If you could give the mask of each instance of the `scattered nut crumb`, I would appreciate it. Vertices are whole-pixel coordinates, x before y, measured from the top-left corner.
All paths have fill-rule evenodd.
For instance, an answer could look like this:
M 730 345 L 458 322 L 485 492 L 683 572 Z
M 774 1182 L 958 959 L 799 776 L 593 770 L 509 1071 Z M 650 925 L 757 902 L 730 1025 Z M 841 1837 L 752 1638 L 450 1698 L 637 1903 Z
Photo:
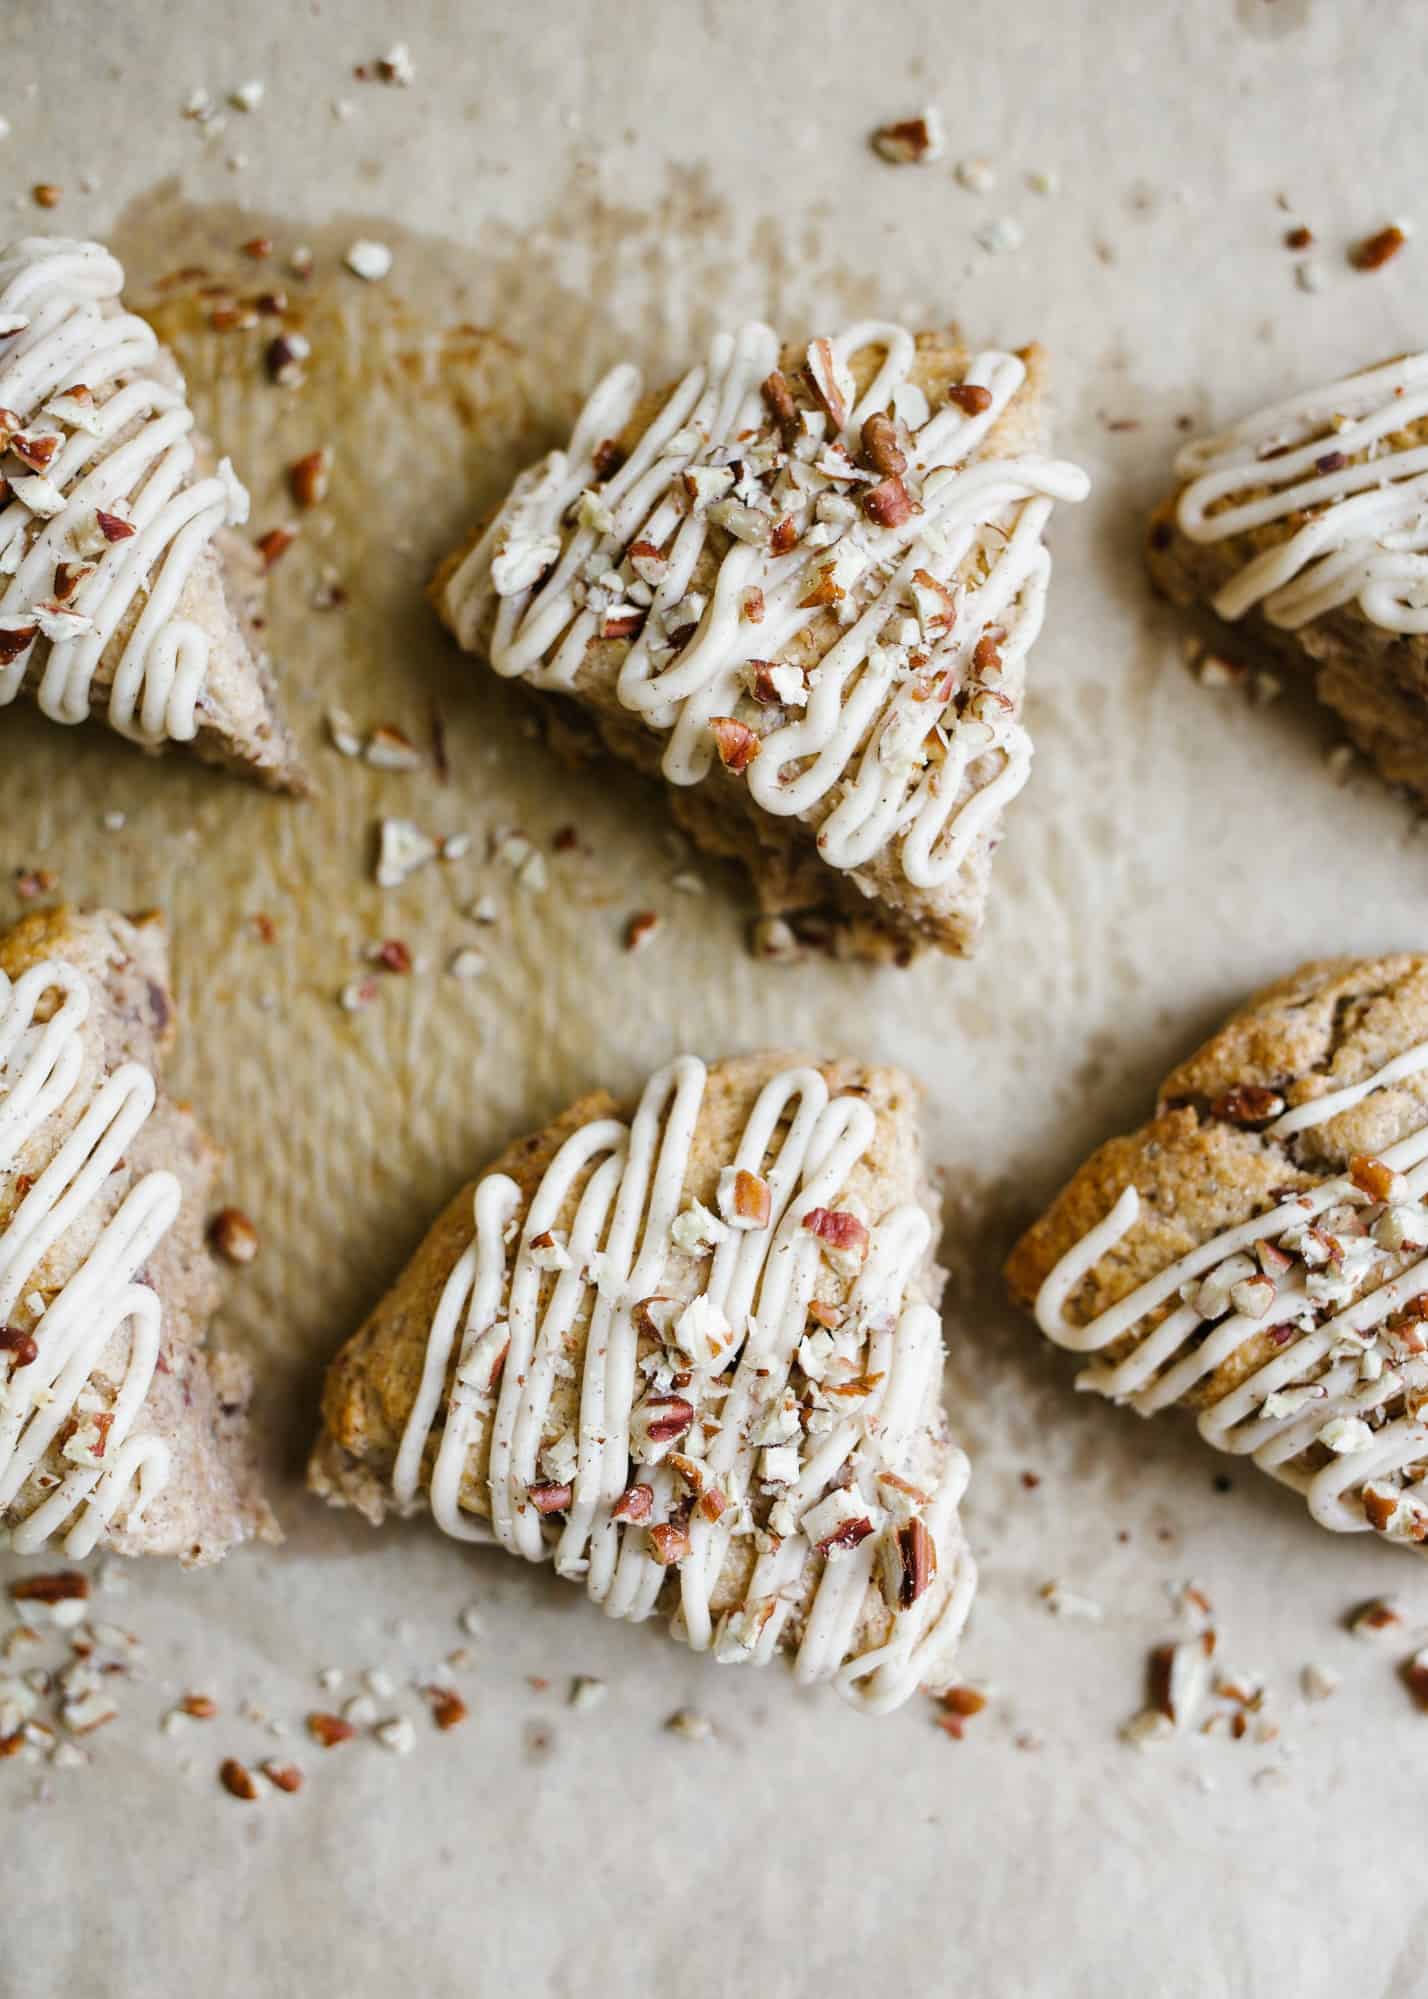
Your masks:
M 254 1261 L 259 1251 L 259 1237 L 255 1225 L 245 1212 L 233 1205 L 219 1211 L 210 1224 L 209 1239 L 214 1250 L 230 1264 L 245 1265 Z

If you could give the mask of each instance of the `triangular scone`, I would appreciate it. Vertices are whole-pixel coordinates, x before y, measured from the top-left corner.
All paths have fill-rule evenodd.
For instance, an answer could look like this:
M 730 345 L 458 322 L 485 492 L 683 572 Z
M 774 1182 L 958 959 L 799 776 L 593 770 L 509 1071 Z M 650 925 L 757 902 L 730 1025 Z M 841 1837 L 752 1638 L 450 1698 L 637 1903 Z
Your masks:
M 1373 1528 L 1396 1541 L 1428 1540 L 1428 956 L 1314 962 L 1262 992 L 1164 1082 L 1153 1122 L 1100 1148 L 1016 1248 L 1006 1268 L 1010 1286 L 1052 1340 L 1090 1359 L 1078 1382 L 1147 1414 L 1178 1403 L 1195 1412 L 1202 1436 L 1304 1493 L 1312 1517 L 1337 1532 Z
M 897 1705 L 920 1683 L 945 1683 L 976 1579 L 957 1513 L 968 1470 L 940 1407 L 942 1356 L 934 1197 L 924 1176 L 911 1085 L 893 1069 L 762 1054 L 706 1065 L 685 1056 L 655 1075 L 632 1113 L 602 1094 L 583 1099 L 547 1130 L 519 1143 L 446 1208 L 396 1286 L 333 1363 L 310 1481 L 316 1492 L 379 1519 L 427 1505 L 446 1532 L 554 1563 L 613 1616 L 664 1615 L 678 1636 L 728 1662 L 792 1653 L 801 1680 L 834 1680 L 852 1700 L 878 1711 Z
M 249 1537 L 278 1538 L 256 1485 L 246 1445 L 247 1370 L 232 1356 L 205 1357 L 202 1346 L 216 1299 L 215 1270 L 205 1242 L 206 1205 L 218 1155 L 188 1112 L 158 1092 L 155 1074 L 175 1029 L 164 933 L 158 920 L 62 910 L 31 915 L 0 939 L 0 1538 L 23 1553 L 51 1544 L 78 1558 L 99 1544 L 124 1554 L 154 1553 L 206 1564 Z
M 1389 781 L 1428 795 L 1428 352 L 1402 358 L 1276 404 L 1221 434 L 1185 445 L 1175 464 L 1183 485 L 1152 517 L 1147 558 L 1153 581 L 1173 602 L 1206 606 L 1219 622 L 1288 665 L 1311 674 L 1317 697 L 1340 716 L 1350 737 Z
M 93 715 L 148 749 L 179 742 L 272 788 L 306 789 L 295 746 L 277 713 L 268 665 L 255 643 L 252 619 L 261 584 L 261 564 L 248 544 L 229 529 L 247 518 L 248 498 L 226 458 L 214 465 L 206 442 L 195 432 L 180 370 L 145 321 L 122 308 L 123 269 L 101 244 L 27 237 L 0 251 L 0 708 L 26 694 L 53 720 L 75 724 Z
M 521 475 L 493 522 L 440 570 L 433 600 L 463 647 L 557 701 L 545 707 L 584 739 L 665 778 L 676 822 L 699 846 L 747 865 L 766 916 L 850 955 L 905 958 L 922 944 L 963 955 L 976 944 L 1003 807 L 1026 782 L 1032 749 L 1021 719 L 1026 656 L 1041 624 L 1050 565 L 1041 534 L 1054 500 L 1084 496 L 1084 474 L 1042 455 L 1041 353 L 968 352 L 952 337 L 870 321 L 795 349 L 757 322 L 715 337 L 707 360 L 674 385 L 647 395 L 635 367 L 617 367 L 590 396 L 568 445 Z

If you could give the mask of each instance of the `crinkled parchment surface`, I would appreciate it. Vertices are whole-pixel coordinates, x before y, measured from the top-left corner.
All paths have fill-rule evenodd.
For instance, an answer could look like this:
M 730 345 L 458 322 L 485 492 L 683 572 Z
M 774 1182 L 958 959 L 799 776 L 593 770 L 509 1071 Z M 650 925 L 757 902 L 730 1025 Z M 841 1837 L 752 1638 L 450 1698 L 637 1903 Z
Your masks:
M 1416 247 L 1371 279 L 1348 271 L 1343 244 L 1420 204 L 1422 13 L 1408 1 L 1213 0 L 1171 11 L 1118 1 L 686 8 L 661 0 L 219 8 L 24 0 L 9 10 L 1 167 L 13 225 L 112 235 L 140 296 L 190 264 L 257 289 L 298 241 L 314 247 L 308 386 L 290 394 L 263 382 L 260 333 L 209 334 L 183 284 L 162 295 L 203 415 L 254 487 L 254 533 L 291 518 L 282 465 L 330 444 L 334 487 L 274 574 L 273 649 L 321 794 L 305 806 L 7 711 L 0 723 L 3 870 L 50 867 L 71 897 L 167 909 L 187 1024 L 175 1071 L 229 1151 L 228 1190 L 260 1223 L 261 1260 L 232 1285 L 223 1328 L 258 1364 L 264 1448 L 289 1543 L 198 1577 L 144 1569 L 106 1610 L 145 1637 L 150 1675 L 75 1772 L 0 1765 L 0 1990 L 8 1994 L 507 1992 L 853 1993 L 1409 1995 L 1423 1991 L 1428 1906 L 1417 1873 L 1425 1731 L 1391 1670 L 1428 1611 L 1424 1571 L 1392 1551 L 1318 1533 L 1294 1499 L 1238 1470 L 1227 1494 L 1194 1436 L 1092 1403 L 1003 1302 L 995 1270 L 1014 1232 L 1097 1138 L 1142 1115 L 1157 1077 L 1249 987 L 1313 953 L 1423 946 L 1427 852 L 1408 812 L 1365 779 L 1334 787 L 1319 718 L 1288 698 L 1266 712 L 1196 685 L 1138 567 L 1141 514 L 1165 483 L 1179 417 L 1200 424 L 1422 340 L 1428 278 Z M 984 1573 L 964 1666 L 994 1697 L 959 1744 L 934 1730 L 925 1702 L 882 1724 L 607 1622 L 568 1586 L 415 1525 L 379 1535 L 306 1499 L 299 1478 L 323 1366 L 463 1175 L 590 1084 L 630 1088 L 665 1055 L 795 1041 L 901 1060 L 927 1083 L 926 1134 L 949 1195 L 948 1398 L 975 1465 L 967 1516 Z M 898 973 L 751 964 L 737 895 L 714 868 L 697 900 L 672 888 L 681 864 L 639 792 L 605 776 L 556 776 L 512 699 L 455 655 L 421 601 L 431 563 L 617 356 L 677 367 L 714 324 L 757 312 L 797 331 L 874 310 L 1052 349 L 1062 448 L 1094 473 L 1094 499 L 1056 518 L 1052 612 L 1033 669 L 1034 780 L 1010 817 L 982 956 Z M 1275 1744 L 1188 1740 L 1139 1756 L 1119 1742 L 1150 1644 L 1177 1632 L 1166 1589 L 1193 1575 L 1213 1598 L 1225 1658 L 1269 1676 L 1283 1731 Z M 404 1685 L 418 1750 L 404 1761 L 364 1742 L 325 1755 L 300 1736 L 323 1667 L 385 1668 L 400 1682 L 467 1641 L 469 1722 L 440 1737 Z M 441 716 L 450 781 L 344 762 L 323 741 L 331 704 L 426 743 Z M 373 826 L 384 812 L 474 837 L 471 855 L 385 894 L 372 881 Z M 868 129 L 931 102 L 946 116 L 949 160 L 895 171 L 868 152 Z M 303 1794 L 242 1806 L 217 1788 L 218 1759 L 279 1752 L 307 1765 Z M 355 1016 L 336 1004 L 367 943 L 402 937 L 420 962 Z M 534 894 L 486 851 L 493 830 L 517 827 L 544 848 L 565 824 L 580 834 Z M 1393 1587 L 1406 1601 L 1403 1643 L 1374 1652 L 1340 1628 L 1352 1603 Z M 195 85 L 215 97 L 253 77 L 267 95 L 214 134 L 179 115 Z M 176 1741 L 156 1719 L 186 1687 L 213 1693 L 223 1716 Z M 1300 291 L 1281 233 L 1301 217 L 1317 234 L 1325 288 Z M 339 266 L 356 236 L 393 246 L 391 279 L 369 288 Z M 1104 1606 L 1102 1622 L 1053 1619 L 1037 1593 L 1053 1577 Z M 399 35 L 412 49 L 411 89 L 353 81 Z M 1335 1699 L 1306 1708 L 1297 1674 L 1312 1659 L 1344 1674 Z M 663 922 L 645 952 L 621 951 L 624 919 L 651 907 Z M 982 196 L 957 185 L 952 162 L 983 154 L 999 177 Z M 442 968 L 466 944 L 488 953 L 486 976 L 463 984 Z M 572 1674 L 609 1682 L 601 1708 L 564 1705 Z M 683 1706 L 714 1724 L 698 1743 L 662 1727 Z M 1023 247 L 989 252 L 977 234 L 1010 216 Z M 480 936 L 462 912 L 489 893 L 500 922 Z M 66 189 L 49 216 L 28 201 L 38 180 Z M 245 263 L 237 245 L 266 233 L 273 265 Z M 297 1728 L 275 1743 L 243 1701 Z M 335 574 L 347 608 L 307 608 Z

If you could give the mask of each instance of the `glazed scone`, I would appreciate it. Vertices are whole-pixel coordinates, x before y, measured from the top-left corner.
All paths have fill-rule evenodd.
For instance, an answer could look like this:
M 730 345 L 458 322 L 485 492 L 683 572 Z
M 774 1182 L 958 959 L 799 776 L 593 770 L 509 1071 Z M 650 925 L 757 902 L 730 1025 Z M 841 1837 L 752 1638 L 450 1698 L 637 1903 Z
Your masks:
M 54 721 L 73 724 L 93 716 L 150 750 L 178 742 L 271 788 L 300 791 L 307 787 L 294 744 L 277 713 L 269 668 L 254 639 L 263 565 L 249 544 L 230 530 L 248 517 L 248 497 L 226 458 L 214 464 L 207 444 L 195 431 L 180 370 L 145 322 L 122 307 L 123 268 L 100 244 L 58 238 L 24 238 L 0 251 L 0 705 L 28 696 Z
M 1088 485 L 1078 468 L 1044 457 L 1041 351 L 968 353 L 954 337 L 871 321 L 794 348 L 758 322 L 715 337 L 707 360 L 671 386 L 647 394 L 634 366 L 616 367 L 585 404 L 569 444 L 523 473 L 492 522 L 444 564 L 433 583 L 433 600 L 462 647 L 535 690 L 558 743 L 617 756 L 664 780 L 675 821 L 698 846 L 747 867 L 764 914 L 754 941 L 771 954 L 789 931 L 848 955 L 905 961 L 923 945 L 965 955 L 978 939 L 1003 809 L 1027 781 L 1032 748 L 1021 718 L 1027 655 L 1041 625 L 1051 564 L 1041 534 L 1055 499 L 1080 500 Z
M 279 1538 L 249 1461 L 245 1419 L 250 1387 L 246 1369 L 232 1356 L 207 1356 L 202 1347 L 217 1299 L 216 1272 L 205 1242 L 206 1207 L 219 1155 L 186 1110 L 161 1094 L 155 1078 L 175 1030 L 164 933 L 158 919 L 60 910 L 30 915 L 0 939 L 0 1541 L 23 1553 L 53 1545 L 78 1558 L 100 1545 L 122 1554 L 164 1554 L 192 1564 L 212 1562 L 249 1537 Z
M 428 1507 L 445 1532 L 553 1563 L 613 1616 L 664 1615 L 676 1635 L 725 1661 L 764 1660 L 784 1650 L 803 1682 L 828 1681 L 873 1712 L 897 1706 L 921 1683 L 945 1685 L 976 1579 L 957 1513 L 968 1470 L 939 1404 L 942 1361 L 935 1199 L 923 1172 L 911 1084 L 894 1069 L 766 1054 L 706 1065 L 687 1056 L 655 1074 L 633 1111 L 595 1094 L 507 1153 L 445 1209 L 395 1287 L 332 1364 L 309 1484 L 374 1521 Z
M 1186 444 L 1175 464 L 1183 485 L 1153 516 L 1148 545 L 1149 570 L 1158 588 L 1175 603 L 1200 606 L 1256 648 L 1311 677 L 1316 696 L 1340 717 L 1350 738 L 1389 781 L 1428 798 L 1428 354 L 1417 354 L 1293 397 L 1214 437 Z
M 1428 1038 L 1428 956 L 1407 956 L 1313 962 L 1262 992 L 1164 1082 L 1152 1122 L 1100 1147 L 1015 1249 L 1006 1268 L 1010 1288 L 1055 1343 L 1092 1358 L 1077 1381 L 1147 1415 L 1176 1403 L 1194 1412 L 1203 1437 L 1303 1493 L 1313 1518 L 1337 1532 L 1370 1529 L 1411 1545 L 1428 1540 Z

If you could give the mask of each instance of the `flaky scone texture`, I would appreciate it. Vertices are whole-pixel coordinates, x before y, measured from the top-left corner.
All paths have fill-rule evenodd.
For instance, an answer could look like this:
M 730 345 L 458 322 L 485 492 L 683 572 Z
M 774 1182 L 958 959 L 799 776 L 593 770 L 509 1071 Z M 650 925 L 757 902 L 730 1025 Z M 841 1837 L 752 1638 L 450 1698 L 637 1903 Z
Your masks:
M 1428 799 L 1428 634 L 1391 631 L 1373 622 L 1355 600 L 1320 614 L 1295 630 L 1279 628 L 1256 606 L 1235 622 L 1220 621 L 1210 607 L 1212 599 L 1255 557 L 1290 540 L 1311 517 L 1302 511 L 1220 540 L 1196 541 L 1183 531 L 1176 517 L 1183 487 L 1168 495 L 1152 515 L 1146 541 L 1146 563 L 1154 587 L 1173 604 L 1195 611 L 1205 633 L 1233 659 L 1287 667 L 1342 723 L 1348 737 L 1388 782 Z M 1394 433 L 1389 442 L 1401 450 L 1428 444 L 1428 422 Z M 1247 486 L 1235 504 L 1260 498 L 1265 489 Z
M 195 709 L 196 735 L 182 747 L 167 739 L 154 747 L 165 750 L 181 747 L 270 789 L 301 794 L 310 789 L 296 743 L 280 713 L 270 664 L 262 642 L 265 565 L 251 543 L 233 528 L 223 527 L 200 549 L 173 609 L 171 623 L 190 622 L 206 635 L 210 650 Z M 117 669 L 149 598 L 143 587 L 126 606 L 105 646 L 89 686 L 89 715 L 95 720 L 105 719 Z M 145 366 L 120 373 L 91 391 L 95 408 L 147 381 L 186 399 L 186 384 L 173 354 L 161 346 Z M 174 489 L 179 494 L 214 473 L 219 454 L 201 433 L 189 432 L 195 463 Z M 21 694 L 33 699 L 49 666 L 51 644 L 42 634 L 27 656 Z M 144 431 L 152 412 L 144 408 L 105 441 L 101 463 L 111 462 Z M 143 506 L 143 496 L 120 487 L 108 494 L 106 505 L 126 510 L 132 500 Z M 100 323 L 114 320 L 127 308 L 116 298 L 96 301 Z M 14 413 L 21 423 L 45 426 L 54 420 L 33 409 Z M 88 355 L 80 344 L 71 364 L 82 373 Z M 61 603 L 66 589 L 57 572 L 52 585 Z M 29 607 L 13 601 L 6 608 L 18 615 Z M 167 550 L 148 580 L 159 577 Z M 83 472 L 70 482 L 70 491 L 85 477 Z M 67 566 L 76 569 L 80 551 Z
M 1365 960 L 1314 960 L 1262 991 L 1164 1081 L 1151 1122 L 1100 1147 L 1019 1241 L 1006 1264 L 1006 1279 L 1016 1300 L 1029 1308 L 1060 1258 L 1108 1215 L 1125 1188 L 1139 1189 L 1140 1216 L 1125 1237 L 1098 1259 L 1064 1307 L 1070 1325 L 1085 1326 L 1188 1252 L 1274 1206 L 1276 1199 L 1348 1171 L 1354 1159 L 1375 1157 L 1428 1122 L 1428 1068 L 1389 1085 L 1316 1126 L 1277 1137 L 1264 1129 L 1269 1099 L 1289 1110 L 1369 1078 L 1428 1036 L 1428 956 L 1403 954 Z M 1196 1410 L 1217 1404 L 1281 1348 L 1271 1311 L 1262 1329 L 1247 1337 L 1182 1400 Z M 1137 1341 L 1132 1332 L 1097 1356 L 1113 1366 Z M 1314 1445 L 1300 1468 L 1308 1473 L 1328 1461 L 1328 1452 Z
M 417 1395 L 430 1329 L 446 1280 L 473 1238 L 472 1182 L 451 1200 L 394 1286 L 331 1364 L 323 1399 L 321 1432 L 309 1469 L 309 1487 L 333 1504 L 354 1506 L 376 1525 L 396 1507 L 391 1486 L 397 1452 Z M 820 1069 L 832 1095 L 854 1091 L 874 1110 L 875 1139 L 848 1177 L 842 1199 L 876 1222 L 899 1205 L 916 1202 L 934 1222 L 929 1242 L 936 1246 L 938 1201 L 925 1172 L 917 1129 L 915 1088 L 901 1072 L 885 1067 L 768 1052 L 711 1064 L 680 1200 L 715 1205 L 721 1168 L 729 1163 L 760 1090 L 781 1070 L 806 1064 Z M 572 1134 L 599 1118 L 630 1115 L 631 1108 L 601 1092 L 582 1098 L 546 1128 L 513 1144 L 488 1170 L 510 1176 L 522 1190 L 517 1229 L 555 1153 Z M 938 1400 L 939 1368 L 934 1370 L 908 1477 L 930 1493 L 939 1485 L 951 1446 L 948 1424 Z M 588 1321 L 580 1321 L 567 1338 L 568 1368 L 559 1381 L 542 1437 L 547 1445 L 576 1423 Z M 460 1494 L 461 1508 L 475 1517 L 489 1517 L 490 1410 L 469 1448 Z M 675 1253 L 660 1283 L 660 1294 L 683 1302 L 704 1290 L 709 1256 Z M 735 1539 L 712 1600 L 715 1614 L 741 1602 L 753 1563 L 751 1543 Z M 858 1626 L 857 1651 L 881 1643 L 891 1624 L 886 1606 L 875 1584 L 868 1589 Z M 908 1289 L 907 1300 L 937 1306 L 945 1279 L 929 1248 Z M 796 1649 L 819 1564 L 810 1561 L 798 1587 L 798 1601 L 780 1640 L 784 1649 Z M 852 1282 L 826 1263 L 820 1270 L 815 1298 L 834 1309 L 847 1304 Z M 422 1504 L 443 1418 L 438 1415 L 428 1442 L 418 1497 Z M 940 1604 L 956 1578 L 951 1549 L 934 1586 Z M 667 1614 L 678 1600 L 676 1572 L 671 1569 L 658 1605 Z M 572 1190 L 556 1228 L 557 1236 L 570 1224 L 583 1182 Z M 455 1368 L 454 1356 L 442 1402 L 445 1409 Z
M 161 1085 L 155 1106 L 93 1204 L 60 1236 L 34 1272 L 33 1289 L 51 1301 L 75 1273 L 98 1234 L 144 1175 L 159 1168 L 177 1176 L 183 1197 L 178 1217 L 135 1280 L 154 1289 L 163 1307 L 159 1362 L 136 1428 L 167 1443 L 171 1454 L 169 1478 L 132 1527 L 121 1514 L 101 1543 L 122 1554 L 170 1554 L 188 1566 L 211 1563 L 248 1538 L 279 1539 L 276 1523 L 258 1487 L 246 1421 L 251 1386 L 248 1370 L 235 1356 L 205 1352 L 209 1323 L 219 1299 L 217 1270 L 205 1238 L 210 1196 L 221 1156 L 188 1109 L 165 1096 Z M 0 968 L 14 980 L 41 961 L 60 958 L 85 976 L 91 1007 L 82 1025 L 83 1063 L 75 1089 L 31 1139 L 14 1172 L 0 1173 L 0 1233 L 8 1226 L 26 1189 L 82 1117 L 98 1088 L 123 1063 L 138 1062 L 158 1078 L 177 1029 L 164 928 L 159 917 L 60 908 L 30 914 L 0 938 Z M 90 1375 L 113 1385 L 124 1363 L 117 1334 Z M 33 1480 L 21 1490 L 10 1518 L 23 1518 L 40 1496 Z M 52 1475 L 68 1469 L 55 1447 L 41 1466 Z
M 750 877 L 762 919 L 783 919 L 797 943 L 841 957 L 904 964 L 928 946 L 956 956 L 974 951 L 984 920 L 993 854 L 1000 839 L 1000 813 L 974 839 L 962 869 L 947 883 L 923 889 L 909 882 L 891 842 L 851 873 L 828 864 L 818 849 L 818 830 L 838 801 L 831 793 L 797 816 L 775 816 L 759 808 L 742 779 L 716 759 L 704 779 L 688 785 L 665 782 L 660 769 L 666 738 L 620 703 L 616 682 L 631 645 L 625 638 L 591 639 L 569 695 L 533 688 L 530 694 L 553 749 L 575 762 L 614 756 L 662 784 L 673 821 L 700 850 L 743 866 Z M 1004 412 L 966 462 L 1043 449 L 1047 441 L 1045 350 L 1033 345 L 1018 352 L 1027 376 Z M 964 377 L 973 356 L 954 332 L 919 332 L 910 379 L 936 410 Z M 820 614 L 780 657 L 812 670 L 846 631 L 831 611 Z M 453 630 L 459 629 L 448 586 L 486 529 L 483 521 L 437 571 L 429 591 L 435 608 Z M 674 383 L 647 394 L 613 443 L 615 458 L 627 457 L 674 393 Z M 734 539 L 723 528 L 712 527 L 689 586 L 706 597 Z M 817 407 L 803 375 L 803 349 L 789 343 L 779 358 L 799 410 Z M 862 348 L 849 358 L 858 395 L 869 386 L 882 357 L 876 348 Z M 987 757 L 972 760 L 957 794 L 960 802 L 996 775 Z M 1011 714 L 1021 714 L 1025 677 L 1019 664 L 1000 686 Z M 755 949 L 778 954 L 770 926 L 755 926 Z M 487 649 L 497 613 L 490 605 L 473 649 Z

